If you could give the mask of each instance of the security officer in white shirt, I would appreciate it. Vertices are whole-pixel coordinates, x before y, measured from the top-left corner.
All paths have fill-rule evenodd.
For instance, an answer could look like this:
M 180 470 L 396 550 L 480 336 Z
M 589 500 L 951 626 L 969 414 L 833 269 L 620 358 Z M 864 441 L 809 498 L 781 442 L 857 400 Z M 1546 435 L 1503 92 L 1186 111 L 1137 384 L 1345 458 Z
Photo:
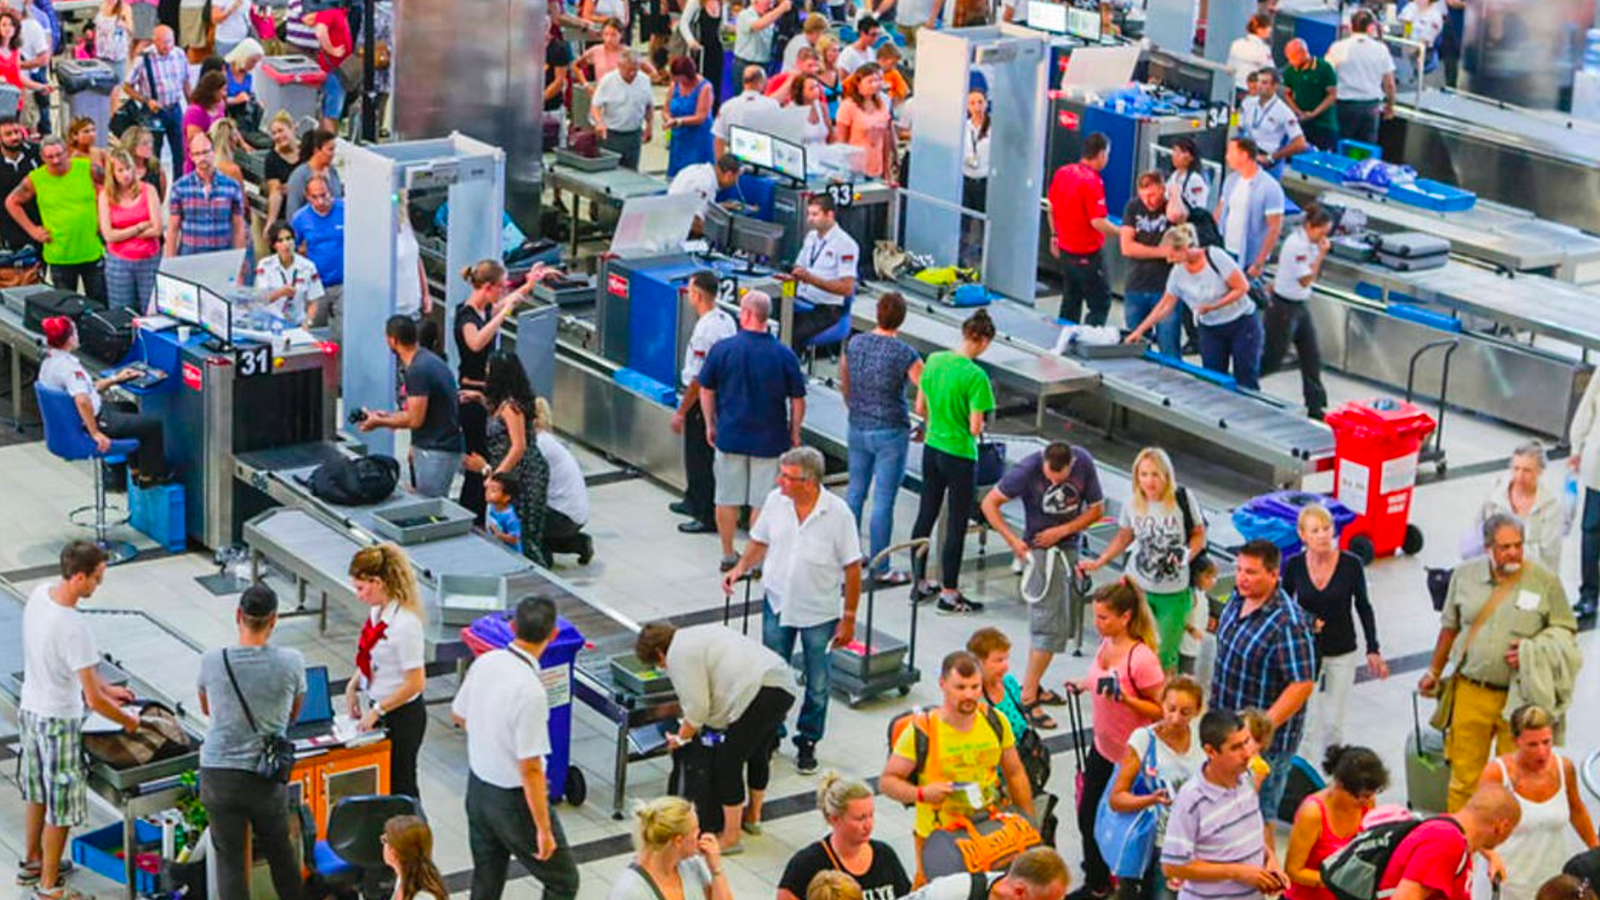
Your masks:
M 859 247 L 856 241 L 837 225 L 834 199 L 828 194 L 815 194 L 808 199 L 808 218 L 813 230 L 807 233 L 790 276 L 797 283 L 796 294 L 798 300 L 811 306 L 803 310 L 798 302 L 793 319 L 795 332 L 789 343 L 798 353 L 811 339 L 837 323 L 845 315 L 845 302 L 855 294 L 858 269 Z
M 687 487 L 684 499 L 671 505 L 672 511 L 689 516 L 691 520 L 679 524 L 678 531 L 689 534 L 715 533 L 714 507 L 714 449 L 707 440 L 705 416 L 700 401 L 699 374 L 707 355 L 716 343 L 736 334 L 738 326 L 733 317 L 718 306 L 719 280 L 713 272 L 703 269 L 690 278 L 686 293 L 698 317 L 685 351 L 681 376 L 683 390 L 680 402 L 671 422 L 672 431 L 683 435 Z
M 1320 348 L 1313 320 L 1306 306 L 1330 247 L 1328 236 L 1332 226 L 1332 216 L 1315 203 L 1305 208 L 1302 225 L 1286 239 L 1281 250 L 1273 286 L 1273 298 L 1265 314 L 1262 374 L 1279 370 L 1289 347 L 1294 346 L 1300 370 L 1304 400 L 1310 419 L 1321 420 L 1326 411 L 1327 395 L 1321 379 Z
M 545 900 L 577 900 L 580 876 L 554 809 L 550 805 L 543 758 L 550 752 L 549 703 L 538 659 L 558 631 L 556 604 L 544 597 L 525 597 L 517 604 L 513 624 L 515 639 L 504 649 L 483 654 L 470 668 L 452 704 L 452 720 L 466 731 L 469 773 L 465 804 L 473 864 L 471 896 L 474 900 L 500 900 L 513 855 L 542 883 Z
M 845 647 L 854 640 L 856 611 L 860 600 L 862 561 L 858 526 L 845 500 L 823 488 L 824 460 L 819 450 L 800 445 L 779 457 L 778 489 L 769 494 L 742 558 L 724 577 L 724 592 L 731 594 L 738 581 L 754 568 L 763 567 L 763 643 L 785 660 L 793 657 L 795 639 L 799 638 L 806 689 L 796 724 L 797 770 L 803 775 L 816 771 L 815 745 L 822 739 L 826 722 L 832 647 Z
M 1252 94 L 1244 99 L 1239 109 L 1238 132 L 1254 139 L 1261 154 L 1261 165 L 1274 176 L 1281 179 L 1284 161 L 1290 157 L 1310 149 L 1297 115 L 1279 95 L 1279 78 L 1276 68 L 1263 68 L 1256 73 L 1252 83 Z
M 715 203 L 718 192 L 736 187 L 742 168 L 739 159 L 731 154 L 724 154 L 714 163 L 699 163 L 686 166 L 672 179 L 667 191 L 668 195 L 687 195 L 698 196 L 707 208 Z M 697 228 L 702 224 L 698 215 L 696 221 Z
M 39 367 L 37 381 L 42 386 L 71 396 L 85 430 L 93 440 L 99 453 L 107 453 L 113 438 L 132 438 L 139 441 L 139 450 L 132 463 L 136 481 L 143 487 L 170 481 L 170 472 L 164 454 L 163 424 L 160 419 L 140 414 L 133 404 L 124 402 L 105 404 L 101 396 L 103 390 L 137 376 L 137 372 L 127 369 L 107 378 L 96 380 L 89 375 L 76 355 L 80 345 L 77 327 L 71 319 L 63 315 L 44 319 L 41 326 L 48 347 Z
M 1360 9 L 1351 18 L 1351 35 L 1333 43 L 1325 55 L 1326 61 L 1335 69 L 1338 84 L 1337 115 L 1342 138 L 1377 143 L 1380 119 L 1393 117 L 1396 88 L 1394 61 L 1386 46 L 1369 34 L 1375 28 L 1375 20 L 1370 10 Z

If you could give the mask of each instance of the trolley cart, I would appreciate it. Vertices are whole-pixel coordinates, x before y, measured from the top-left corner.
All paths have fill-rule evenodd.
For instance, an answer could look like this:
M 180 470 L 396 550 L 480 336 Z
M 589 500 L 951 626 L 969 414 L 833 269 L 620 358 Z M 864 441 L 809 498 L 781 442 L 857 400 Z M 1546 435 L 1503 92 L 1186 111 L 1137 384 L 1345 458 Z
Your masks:
M 911 602 L 908 640 L 903 641 L 874 629 L 876 580 L 868 580 L 864 628 L 856 640 L 845 646 L 835 646 L 831 652 L 831 686 L 844 695 L 852 708 L 867 700 L 892 691 L 903 697 L 908 694 L 911 686 L 920 680 L 920 672 L 914 665 L 918 615 L 917 603 Z M 876 570 L 897 553 L 908 550 L 915 561 L 925 558 L 931 545 L 930 538 L 921 538 L 888 547 L 879 553 L 864 567 L 863 578 L 870 579 L 869 573 Z

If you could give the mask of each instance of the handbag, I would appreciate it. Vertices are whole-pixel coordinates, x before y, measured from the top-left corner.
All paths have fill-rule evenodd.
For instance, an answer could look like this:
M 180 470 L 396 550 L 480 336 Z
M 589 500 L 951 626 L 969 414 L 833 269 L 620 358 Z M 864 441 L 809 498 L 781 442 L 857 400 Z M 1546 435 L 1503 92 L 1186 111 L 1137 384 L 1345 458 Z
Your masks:
M 998 483 L 1006 473 L 1006 452 L 1005 445 L 997 442 L 980 439 L 978 445 L 978 455 L 975 468 L 975 485 L 980 486 L 990 486 Z
M 1516 582 L 1508 580 L 1496 586 L 1489 599 L 1474 621 L 1460 645 L 1459 653 L 1454 655 L 1454 664 L 1450 675 L 1440 681 L 1436 694 L 1436 706 L 1434 714 L 1430 720 L 1432 727 L 1442 732 L 1448 731 L 1453 715 L 1454 697 L 1466 653 L 1484 624 L 1499 608 L 1515 584 L 1521 583 L 1519 578 Z
M 1103 857 L 1112 874 L 1119 878 L 1142 878 L 1149 868 L 1160 821 L 1160 804 L 1153 804 L 1132 812 L 1120 812 L 1110 806 L 1109 799 L 1112 792 L 1109 785 L 1100 798 L 1094 829 L 1094 836 Z M 1156 764 L 1156 737 L 1153 733 L 1133 788 L 1136 796 L 1147 796 L 1167 788 L 1165 780 L 1153 775 Z
M 294 743 L 283 734 L 263 734 L 264 744 L 256 765 L 256 773 L 272 783 L 285 784 L 289 782 L 296 760 Z M 241 691 L 225 648 L 221 655 L 231 684 L 252 731 L 261 734 L 247 701 Z
M 111 119 L 108 126 L 114 135 L 121 137 L 131 126 L 141 126 L 157 136 L 165 132 L 165 126 L 161 116 L 143 104 L 132 100 L 122 102 Z M 154 96 L 156 82 L 153 70 L 153 65 L 149 52 L 142 54 L 148 88 Z

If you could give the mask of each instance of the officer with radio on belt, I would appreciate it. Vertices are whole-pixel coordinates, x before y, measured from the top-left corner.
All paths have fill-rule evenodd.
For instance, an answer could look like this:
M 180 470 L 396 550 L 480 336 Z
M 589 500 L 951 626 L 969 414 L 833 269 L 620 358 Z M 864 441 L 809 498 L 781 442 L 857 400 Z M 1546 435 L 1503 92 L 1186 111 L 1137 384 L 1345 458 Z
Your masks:
M 1283 164 L 1289 157 L 1310 149 L 1298 117 L 1281 96 L 1278 70 L 1268 67 L 1257 71 L 1252 82 L 1252 93 L 1244 99 L 1239 108 L 1239 132 L 1254 139 L 1258 147 L 1260 164 L 1273 176 L 1282 179 Z
M 858 243 L 837 224 L 835 200 L 828 194 L 815 194 L 808 199 L 808 219 L 813 230 L 807 233 L 789 278 L 797 283 L 795 296 L 811 308 L 804 308 L 798 303 L 793 317 L 794 333 L 788 344 L 797 351 L 803 349 L 812 338 L 830 328 L 844 316 L 846 301 L 855 294 L 859 251 Z

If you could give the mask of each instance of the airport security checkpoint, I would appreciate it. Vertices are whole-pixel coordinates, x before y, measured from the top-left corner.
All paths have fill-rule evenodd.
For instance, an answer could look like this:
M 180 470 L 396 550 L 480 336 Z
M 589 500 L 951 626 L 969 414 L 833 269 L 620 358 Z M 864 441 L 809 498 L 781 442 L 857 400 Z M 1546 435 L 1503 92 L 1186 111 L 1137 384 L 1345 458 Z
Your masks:
M 0 7 L 0 157 L 0 754 L 16 760 L 0 793 L 0 836 L 29 900 L 455 897 L 1099 900 L 1113 896 L 1592 900 L 1600 873 L 1600 731 L 1582 712 L 1600 701 L 1590 670 L 1600 578 L 1600 12 L 1582 0 L 698 0 L 658 3 L 29 0 Z

